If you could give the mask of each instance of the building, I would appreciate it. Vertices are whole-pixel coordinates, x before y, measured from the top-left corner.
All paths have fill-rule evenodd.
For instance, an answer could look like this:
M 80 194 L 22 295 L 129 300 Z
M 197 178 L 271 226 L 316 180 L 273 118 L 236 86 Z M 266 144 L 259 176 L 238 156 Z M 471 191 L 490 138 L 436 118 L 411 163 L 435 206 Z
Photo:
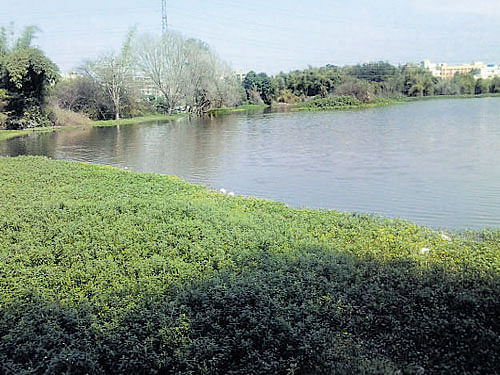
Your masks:
M 150 78 L 140 74 L 136 74 L 134 77 L 135 84 L 136 84 L 138 88 L 141 95 L 144 96 L 153 96 L 157 97 L 162 96 L 162 94 L 157 85 L 155 85 L 153 81 Z
M 472 73 L 476 79 L 479 78 L 489 79 L 500 75 L 500 67 L 497 65 L 487 65 L 482 62 L 474 62 L 471 64 L 453 65 L 449 65 L 445 63 L 433 63 L 428 60 L 424 60 L 420 63 L 420 67 L 428 69 L 434 76 L 443 79 L 451 79 L 457 74 L 468 74 Z
M 441 66 L 441 79 L 449 79 L 453 78 L 457 74 L 468 74 L 473 73 L 475 74 L 485 68 L 487 66 L 481 62 L 475 62 L 471 64 L 453 65 L 446 65 Z
M 481 69 L 479 73 L 478 73 L 473 76 L 477 79 L 481 78 L 484 79 L 490 79 L 496 77 L 500 77 L 500 66 L 493 64 L 488 64 L 490 65 L 486 65 L 483 69 Z
M 431 71 L 432 75 L 436 77 L 441 77 L 441 73 L 440 68 L 438 68 L 438 64 L 434 63 L 432 63 L 428 60 L 424 60 L 420 63 L 420 67 L 422 68 L 429 69 L 427 70 Z M 440 67 L 443 64 L 439 65 L 439 66 Z
M 62 75 L 62 79 L 65 80 L 73 80 L 82 77 L 83 75 L 78 72 L 74 71 L 73 71 L 66 73 Z
M 243 82 L 246 76 L 246 73 L 245 73 L 238 71 L 234 71 L 233 73 L 236 78 L 239 79 L 240 82 Z

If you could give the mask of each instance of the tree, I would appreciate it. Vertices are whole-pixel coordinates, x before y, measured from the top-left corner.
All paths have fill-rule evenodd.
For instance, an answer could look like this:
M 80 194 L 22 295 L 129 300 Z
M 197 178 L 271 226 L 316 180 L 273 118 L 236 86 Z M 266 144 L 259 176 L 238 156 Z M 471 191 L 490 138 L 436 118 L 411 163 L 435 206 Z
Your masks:
M 370 102 L 374 96 L 374 87 L 369 81 L 353 78 L 347 80 L 336 89 L 335 92 L 336 95 L 345 96 L 352 96 L 356 98 L 360 101 L 364 103 Z
M 126 96 L 134 94 L 134 74 L 132 54 L 132 42 L 135 33 L 135 29 L 131 29 L 128 34 L 119 54 L 109 53 L 94 61 L 88 62 L 84 66 L 83 70 L 86 76 L 91 78 L 94 82 L 102 88 L 113 104 L 114 118 L 119 121 L 122 107 Z
M 186 57 L 186 83 L 184 97 L 185 103 L 192 108 L 193 112 L 202 113 L 213 107 L 221 108 L 219 107 L 234 105 L 239 101 L 240 95 L 238 91 L 239 84 L 229 68 L 215 53 L 207 44 L 199 40 L 193 39 L 189 39 L 185 41 Z
M 500 77 L 497 76 L 493 78 L 491 82 L 490 91 L 492 93 L 500 93 Z
M 184 106 L 193 112 L 202 113 L 215 106 L 232 105 L 239 101 L 238 84 L 227 65 L 221 60 L 209 46 L 200 40 L 188 39 L 177 33 L 168 32 L 163 34 L 160 39 L 144 34 L 136 43 L 135 53 L 138 70 L 145 79 L 153 83 L 162 94 L 169 112 L 173 111 L 177 106 Z
M 476 82 L 473 75 L 471 74 L 462 74 L 458 73 L 452 78 L 452 82 L 454 82 L 460 89 L 460 94 L 471 95 L 475 94 L 475 90 Z
M 386 62 L 381 61 L 379 62 L 374 62 L 361 65 L 356 65 L 349 68 L 348 72 L 356 78 L 372 82 L 377 82 L 379 83 L 387 81 L 398 74 L 398 69 L 394 66 Z
M 454 81 L 449 79 L 442 79 L 437 83 L 436 88 L 436 93 L 439 95 L 459 95 L 460 93 L 460 88 L 458 84 Z
M 82 76 L 74 78 L 61 80 L 52 92 L 49 100 L 58 107 L 67 110 L 81 113 L 95 120 L 104 120 L 114 116 L 114 106 L 106 93 L 94 80 L 87 76 Z
M 478 95 L 482 94 L 486 94 L 490 92 L 490 89 L 491 81 L 487 79 L 480 78 L 476 80 L 475 89 L 475 94 Z
M 276 86 L 279 91 L 280 92 L 286 89 L 292 92 L 295 96 L 302 97 L 311 97 L 318 96 L 325 97 L 334 92 L 335 88 L 344 81 L 343 75 L 338 67 L 331 65 L 326 65 L 328 66 L 317 68 L 310 67 L 307 69 L 302 71 L 298 70 L 293 71 L 287 74 L 281 73 L 275 78 Z
M 275 96 L 276 92 L 276 84 L 271 77 L 267 76 L 267 74 L 262 72 L 262 73 L 257 74 L 253 71 L 250 71 L 246 76 L 243 82 L 243 86 L 247 94 L 247 99 L 255 104 L 259 104 L 259 98 L 264 104 L 270 105 Z
M 48 89 L 59 79 L 59 71 L 57 67 L 51 60 L 47 58 L 41 50 L 31 45 L 39 29 L 33 25 L 24 29 L 20 36 L 13 42 L 9 42 L 9 31 L 4 27 L 0 28 L 0 90 L 4 90 L 1 98 L 3 110 L 8 117 L 7 127 L 12 128 L 33 127 L 42 125 L 48 122 L 47 118 L 42 114 Z
M 435 86 L 437 83 L 437 78 L 435 78 L 429 70 L 413 65 L 408 65 L 402 68 L 402 72 L 404 85 L 404 89 L 403 93 L 408 96 L 427 96 L 434 95 L 435 91 Z

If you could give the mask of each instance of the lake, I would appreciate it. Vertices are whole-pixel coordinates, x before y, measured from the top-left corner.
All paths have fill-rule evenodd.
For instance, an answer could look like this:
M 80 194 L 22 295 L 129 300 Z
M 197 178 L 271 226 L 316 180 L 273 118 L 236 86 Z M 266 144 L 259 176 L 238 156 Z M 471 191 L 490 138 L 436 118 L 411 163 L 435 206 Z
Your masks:
M 398 217 L 436 228 L 449 229 L 500 227 L 500 98 L 446 99 L 422 101 L 357 111 L 283 113 L 264 112 L 235 114 L 213 118 L 195 118 L 173 122 L 102 128 L 78 129 L 32 135 L 0 142 L 0 155 L 46 155 L 50 158 L 113 165 L 140 172 L 153 172 L 178 176 L 193 183 L 206 185 L 214 189 L 224 188 L 239 195 L 253 196 L 282 201 L 294 207 L 322 208 L 353 212 L 376 213 L 391 217 Z

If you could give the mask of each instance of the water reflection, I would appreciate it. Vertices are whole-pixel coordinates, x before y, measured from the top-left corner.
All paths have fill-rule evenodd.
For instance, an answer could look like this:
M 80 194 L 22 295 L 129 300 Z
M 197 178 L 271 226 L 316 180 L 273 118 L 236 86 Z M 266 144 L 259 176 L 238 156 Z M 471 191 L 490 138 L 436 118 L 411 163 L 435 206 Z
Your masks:
M 0 143 L 0 155 L 36 154 L 54 158 L 116 165 L 139 171 L 177 175 L 191 182 L 204 184 L 216 188 L 225 187 L 239 193 L 284 201 L 298 207 L 330 208 L 349 211 L 373 212 L 406 218 L 431 226 L 452 228 L 500 226 L 500 98 L 427 101 L 361 111 L 325 113 L 265 113 L 242 114 L 213 118 L 194 119 L 169 123 L 67 131 L 23 137 Z

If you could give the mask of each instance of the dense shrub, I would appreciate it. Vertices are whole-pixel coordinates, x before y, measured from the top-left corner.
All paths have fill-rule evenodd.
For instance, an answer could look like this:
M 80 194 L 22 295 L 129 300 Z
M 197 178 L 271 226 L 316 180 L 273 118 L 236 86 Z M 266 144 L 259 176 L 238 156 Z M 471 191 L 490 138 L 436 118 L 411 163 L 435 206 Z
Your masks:
M 369 82 L 357 79 L 355 80 L 349 79 L 336 88 L 335 93 L 339 96 L 350 96 L 355 98 L 359 100 L 360 102 L 367 103 L 374 99 L 374 86 L 371 84 Z
M 451 242 L 429 229 L 406 222 L 329 211 L 295 210 L 282 204 L 247 198 L 232 198 L 170 177 L 132 173 L 108 167 L 51 161 L 43 158 L 24 157 L 0 159 L 0 315 L 0 372 L 8 374 L 103 374 L 251 374 L 497 374 L 500 367 L 500 320 L 500 231 L 453 234 Z M 429 253 L 421 253 L 423 246 L 431 249 Z
M 4 27 L 0 27 L 0 112 L 4 112 L 7 117 L 5 126 L 10 129 L 16 129 L 29 127 L 46 126 L 49 122 L 43 110 L 48 89 L 52 85 L 56 83 L 59 77 L 58 67 L 39 49 L 31 45 L 38 29 L 32 26 L 24 29 L 20 36 L 15 40 L 10 40 L 9 34 L 13 34 L 13 30 L 8 30 Z
M 80 113 L 71 111 L 72 110 L 63 109 L 56 105 L 51 105 L 46 110 L 49 119 L 52 124 L 56 126 L 72 126 L 89 125 L 91 122 L 89 118 L 84 115 Z
M 300 108 L 309 109 L 331 109 L 346 108 L 359 106 L 363 103 L 358 99 L 349 95 L 343 95 L 339 96 L 329 96 L 325 98 L 319 98 L 308 102 L 298 104 Z
M 43 301 L 36 299 L 32 301 L 25 301 L 22 305 L 18 304 L 0 309 L 0 369 L 2 374 L 59 374 L 63 373 L 78 374 L 98 374 L 102 372 L 99 362 L 99 356 L 104 348 L 99 343 L 97 333 L 92 324 L 92 317 L 87 311 L 81 310 L 73 311 L 55 304 L 47 304 Z

